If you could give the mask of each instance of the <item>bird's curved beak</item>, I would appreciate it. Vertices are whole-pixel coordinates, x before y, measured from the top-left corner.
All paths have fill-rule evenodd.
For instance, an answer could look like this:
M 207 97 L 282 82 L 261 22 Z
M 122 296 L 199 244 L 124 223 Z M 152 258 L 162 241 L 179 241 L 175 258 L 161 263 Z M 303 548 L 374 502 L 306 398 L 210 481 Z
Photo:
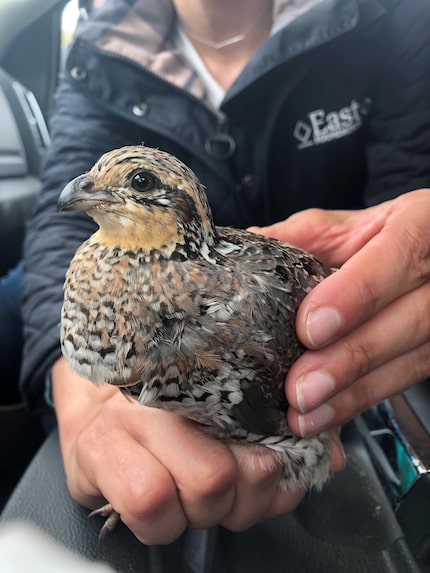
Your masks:
M 96 207 L 104 203 L 111 203 L 116 202 L 111 193 L 106 190 L 97 190 L 92 179 L 86 174 L 77 177 L 67 184 L 62 191 L 57 202 L 57 211 L 90 211 Z

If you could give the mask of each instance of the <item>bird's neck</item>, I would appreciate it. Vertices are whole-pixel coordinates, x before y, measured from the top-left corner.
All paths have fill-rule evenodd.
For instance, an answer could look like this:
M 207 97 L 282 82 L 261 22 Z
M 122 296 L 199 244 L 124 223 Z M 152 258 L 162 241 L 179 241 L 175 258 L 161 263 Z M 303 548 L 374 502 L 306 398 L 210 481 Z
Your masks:
M 123 252 L 135 252 L 168 260 L 174 258 L 178 260 L 193 259 L 201 256 L 205 257 L 214 245 L 216 241 L 216 228 L 212 225 L 204 227 L 190 225 L 189 228 L 179 228 L 172 220 L 171 225 L 152 219 L 151 223 L 142 227 L 141 220 L 138 225 L 128 221 L 122 225 L 107 225 L 101 224 L 99 229 L 92 235 L 92 242 L 100 244 L 112 249 L 118 249 Z

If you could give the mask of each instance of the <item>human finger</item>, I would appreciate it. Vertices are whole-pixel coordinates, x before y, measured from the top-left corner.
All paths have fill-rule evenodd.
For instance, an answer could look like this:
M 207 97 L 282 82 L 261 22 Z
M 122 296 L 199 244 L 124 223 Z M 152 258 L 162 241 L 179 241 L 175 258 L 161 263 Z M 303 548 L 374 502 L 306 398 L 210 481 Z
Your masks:
M 326 210 L 313 208 L 295 213 L 286 219 L 264 227 L 250 227 L 248 230 L 290 243 L 311 253 L 331 267 L 338 267 L 364 246 L 371 238 L 381 231 L 384 225 L 389 206 L 388 203 L 362 210 Z
M 119 449 L 111 442 L 111 448 L 105 450 L 97 472 L 97 485 L 103 495 L 120 515 L 121 519 L 139 540 L 146 544 L 167 544 L 177 539 L 187 526 L 187 521 L 178 496 L 175 483 L 166 467 L 145 448 L 135 440 L 129 440 L 124 431 L 118 431 L 118 443 Z
M 329 429 L 328 433 L 330 438 L 331 458 L 331 464 L 330 469 L 333 474 L 340 472 L 344 469 L 346 462 L 346 458 L 344 448 L 340 436 L 340 425 Z
M 229 512 L 234 501 L 237 472 L 237 463 L 229 448 L 222 442 L 207 435 L 200 426 L 178 415 L 156 410 L 147 411 L 147 423 L 152 430 L 142 437 L 142 442 L 149 451 L 162 462 L 172 477 L 188 524 L 192 527 L 201 529 L 210 527 L 218 522 Z
M 430 342 L 429 342 L 382 365 L 359 379 L 315 409 L 305 414 L 301 414 L 290 408 L 287 414 L 288 422 L 293 431 L 304 437 L 308 437 L 317 434 L 334 426 L 343 424 L 371 406 L 391 396 L 401 392 L 417 382 L 427 377 L 430 373 Z
M 341 269 L 324 280 L 309 293 L 298 309 L 296 325 L 298 336 L 307 347 L 316 348 L 323 346 L 351 331 L 374 315 L 385 306 L 400 296 L 417 288 L 430 279 L 430 240 L 428 229 L 428 220 L 430 213 L 430 193 L 415 192 L 401 197 L 390 203 L 391 213 L 381 231 L 373 237 L 355 254 L 342 265 Z
M 238 467 L 234 502 L 229 512 L 220 523 L 230 531 L 243 531 L 262 519 L 271 503 L 274 496 L 279 488 L 282 474 L 282 466 L 275 452 L 263 446 L 240 444 L 230 444 L 230 448 L 236 458 Z M 289 496 L 290 507 L 293 508 L 303 496 L 303 492 Z
M 425 344 L 430 338 L 430 282 L 397 299 L 386 307 L 375 316 L 352 332 L 328 346 L 316 351 L 308 351 L 297 360 L 288 373 L 286 381 L 286 393 L 290 404 L 296 411 L 304 413 L 314 409 L 371 371 L 387 362 Z M 388 379 L 383 385 L 386 393 L 390 394 L 390 382 Z
M 91 508 L 101 507 L 100 497 L 108 501 L 119 514 L 124 522 L 141 541 L 149 544 L 170 542 L 177 538 L 186 527 L 187 521 L 178 496 L 176 486 L 169 472 L 161 462 L 148 451 L 140 441 L 140 435 L 145 427 L 145 410 L 136 403 L 128 402 L 118 393 L 81 432 L 67 460 L 68 485 L 73 498 L 81 504 Z
M 284 481 L 280 462 L 275 453 L 268 448 L 264 448 L 260 446 L 231 445 L 232 450 L 237 458 L 239 470 L 235 502 L 230 513 L 222 522 L 224 526 L 234 531 L 239 531 L 247 528 L 262 519 L 275 518 L 290 512 L 296 508 L 306 494 L 306 488 L 299 488 L 292 490 L 288 487 L 288 479 Z M 338 429 L 337 427 L 329 432 L 331 453 L 331 469 L 333 473 L 341 471 L 345 464 L 345 456 Z

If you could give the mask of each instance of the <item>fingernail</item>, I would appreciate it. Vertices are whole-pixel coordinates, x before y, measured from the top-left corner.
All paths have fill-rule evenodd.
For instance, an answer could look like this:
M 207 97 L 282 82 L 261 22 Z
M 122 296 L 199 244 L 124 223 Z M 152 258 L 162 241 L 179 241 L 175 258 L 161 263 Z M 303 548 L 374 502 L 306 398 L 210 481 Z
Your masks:
M 338 311 L 331 307 L 321 307 L 314 310 L 309 313 L 306 322 L 306 333 L 313 347 L 317 347 L 321 346 L 329 342 L 337 333 L 340 329 L 343 323 L 342 318 Z
M 316 407 L 330 397 L 333 393 L 335 389 L 335 382 L 332 376 L 326 372 L 321 370 L 317 370 L 305 374 L 296 381 L 296 396 L 299 409 L 303 414 Z
M 318 433 L 328 428 L 335 417 L 335 411 L 333 407 L 328 404 L 324 404 L 319 407 L 308 414 L 298 416 L 298 423 L 301 437 L 307 437 Z

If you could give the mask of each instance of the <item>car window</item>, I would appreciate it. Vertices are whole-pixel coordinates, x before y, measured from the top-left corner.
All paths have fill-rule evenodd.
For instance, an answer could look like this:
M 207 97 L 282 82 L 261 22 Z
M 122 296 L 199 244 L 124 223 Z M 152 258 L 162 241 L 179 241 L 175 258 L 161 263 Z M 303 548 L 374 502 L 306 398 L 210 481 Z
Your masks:
M 62 18 L 62 46 L 65 47 L 71 43 L 73 36 L 79 16 L 79 11 L 78 0 L 69 0 L 69 2 L 65 5 Z

